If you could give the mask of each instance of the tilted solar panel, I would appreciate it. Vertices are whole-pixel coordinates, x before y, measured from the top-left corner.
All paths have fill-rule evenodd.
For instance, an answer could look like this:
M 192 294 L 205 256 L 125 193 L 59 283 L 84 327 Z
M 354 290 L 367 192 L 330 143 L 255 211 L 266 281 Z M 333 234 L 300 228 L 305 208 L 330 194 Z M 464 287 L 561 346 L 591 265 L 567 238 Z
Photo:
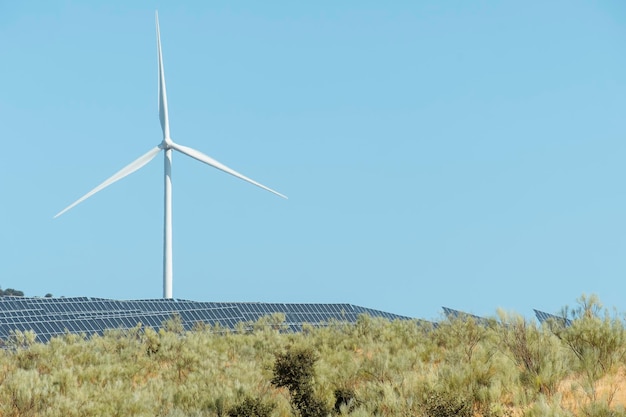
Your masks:
M 475 315 L 445 307 L 442 307 L 446 316 L 450 319 L 460 319 L 469 318 L 473 319 L 476 323 L 483 324 L 488 324 L 488 319 Z
M 11 336 L 12 332 L 31 330 L 37 334 L 38 341 L 47 342 L 51 338 L 68 332 L 88 335 L 102 335 L 107 329 L 127 329 L 135 327 L 139 323 L 145 327 L 160 329 L 164 322 L 176 314 L 180 316 L 183 326 L 187 330 L 191 329 L 198 323 L 213 325 L 218 324 L 225 329 L 235 329 L 238 323 L 246 323 L 255 322 L 263 317 L 278 313 L 284 314 L 286 330 L 291 331 L 300 331 L 304 322 L 316 326 L 323 326 L 332 321 L 355 322 L 360 314 L 367 314 L 374 317 L 381 317 L 392 320 L 399 319 L 404 320 L 410 318 L 349 304 L 330 304 L 235 302 L 200 302 L 177 299 L 116 300 L 84 297 L 52 298 L 8 297 L 0 297 L 0 339 L 5 339 Z
M 571 325 L 571 320 L 561 316 L 559 316 L 544 312 L 534 309 L 534 310 L 536 317 L 541 324 L 545 323 L 551 320 L 564 325 L 567 326 Z

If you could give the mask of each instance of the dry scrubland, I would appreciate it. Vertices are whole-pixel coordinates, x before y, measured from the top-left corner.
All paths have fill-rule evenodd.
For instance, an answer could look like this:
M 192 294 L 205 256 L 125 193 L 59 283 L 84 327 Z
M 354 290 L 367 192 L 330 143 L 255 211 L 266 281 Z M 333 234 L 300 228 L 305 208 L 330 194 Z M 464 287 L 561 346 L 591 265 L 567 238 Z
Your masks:
M 362 316 L 356 325 L 332 323 L 326 328 L 309 328 L 299 334 L 280 334 L 282 316 L 271 316 L 252 324 L 241 325 L 237 333 L 200 325 L 193 331 L 185 333 L 176 317 L 168 321 L 160 332 L 139 327 L 130 331 L 114 331 L 91 339 L 69 334 L 44 344 L 35 343 L 33 334 L 17 332 L 0 354 L 0 416 L 310 416 L 331 415 L 372 416 L 529 416 L 622 416 L 626 397 L 626 333 L 621 315 L 603 309 L 596 298 L 582 296 L 573 309 L 564 311 L 573 322 L 569 327 L 557 322 L 542 326 L 518 316 L 500 312 L 487 323 L 476 323 L 472 319 L 444 321 L 436 328 L 414 322 L 390 322 Z

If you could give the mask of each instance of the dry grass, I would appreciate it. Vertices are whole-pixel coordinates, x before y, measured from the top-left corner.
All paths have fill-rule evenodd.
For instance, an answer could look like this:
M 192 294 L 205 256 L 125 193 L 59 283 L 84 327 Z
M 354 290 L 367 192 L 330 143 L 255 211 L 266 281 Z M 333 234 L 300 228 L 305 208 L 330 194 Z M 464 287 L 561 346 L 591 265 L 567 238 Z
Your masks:
M 626 368 L 622 367 L 615 375 L 606 376 L 595 384 L 596 394 L 596 399 L 600 401 L 607 401 L 611 408 L 622 407 L 626 408 Z M 559 385 L 558 391 L 561 396 L 561 406 L 565 409 L 570 410 L 576 415 L 583 406 L 590 404 L 592 400 L 590 394 L 585 391 L 582 377 L 566 377 Z

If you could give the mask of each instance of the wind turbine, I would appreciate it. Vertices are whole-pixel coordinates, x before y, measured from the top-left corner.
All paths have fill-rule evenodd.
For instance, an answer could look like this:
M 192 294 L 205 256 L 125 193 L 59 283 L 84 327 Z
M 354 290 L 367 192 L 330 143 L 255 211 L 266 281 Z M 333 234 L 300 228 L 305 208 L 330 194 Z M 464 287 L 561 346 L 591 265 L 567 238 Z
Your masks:
M 170 136 L 166 89 L 162 56 L 159 25 L 158 13 L 155 12 L 158 56 L 158 100 L 159 116 L 163 134 L 163 138 L 161 143 L 120 170 L 96 187 L 55 215 L 54 219 L 58 217 L 101 190 L 127 176 L 141 168 L 153 159 L 159 152 L 164 151 L 164 244 L 163 267 L 163 298 L 172 298 L 172 279 L 173 275 L 172 252 L 172 184 L 171 180 L 172 158 L 172 151 L 174 150 L 220 170 L 286 199 L 286 196 L 259 183 L 239 173 L 207 155 L 196 150 L 173 142 Z

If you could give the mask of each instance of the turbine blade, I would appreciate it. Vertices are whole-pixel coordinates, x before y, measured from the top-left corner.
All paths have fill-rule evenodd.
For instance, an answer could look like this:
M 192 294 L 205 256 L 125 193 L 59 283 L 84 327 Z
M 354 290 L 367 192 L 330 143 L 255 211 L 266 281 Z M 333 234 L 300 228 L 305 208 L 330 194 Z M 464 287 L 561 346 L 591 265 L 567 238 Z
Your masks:
M 158 57 L 158 102 L 159 116 L 164 138 L 170 137 L 169 129 L 169 125 L 167 101 L 165 81 L 161 47 L 159 23 L 158 18 L 158 11 L 155 12 L 156 22 L 157 41 Z
M 157 146 L 131 163 L 120 170 L 112 176 L 96 187 L 79 199 L 64 209 L 53 217 L 56 218 L 88 198 L 99 191 L 138 170 L 149 162 L 160 152 L 161 148 Z
M 211 166 L 236 177 L 257 186 L 281 197 L 287 199 L 286 196 L 247 177 L 226 166 L 218 161 L 201 152 L 191 148 L 171 142 L 171 147 L 176 150 L 199 161 Z

